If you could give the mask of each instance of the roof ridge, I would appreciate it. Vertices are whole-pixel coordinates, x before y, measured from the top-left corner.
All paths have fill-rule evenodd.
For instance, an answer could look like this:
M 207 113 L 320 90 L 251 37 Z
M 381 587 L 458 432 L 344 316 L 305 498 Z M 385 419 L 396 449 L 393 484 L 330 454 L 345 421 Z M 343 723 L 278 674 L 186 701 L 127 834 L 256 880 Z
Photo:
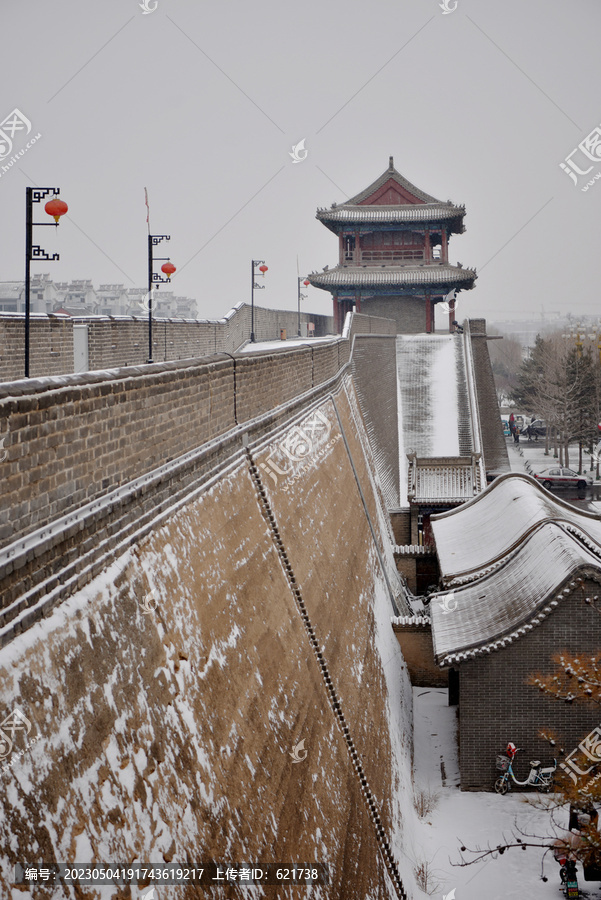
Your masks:
M 357 204 L 376 191 L 391 178 L 400 186 L 421 200 L 425 203 L 432 203 L 446 205 L 450 205 L 434 197 L 416 186 L 403 176 L 394 166 L 394 161 L 392 155 L 389 159 L 389 166 L 377 179 L 366 188 L 339 206 L 345 207 L 351 205 Z

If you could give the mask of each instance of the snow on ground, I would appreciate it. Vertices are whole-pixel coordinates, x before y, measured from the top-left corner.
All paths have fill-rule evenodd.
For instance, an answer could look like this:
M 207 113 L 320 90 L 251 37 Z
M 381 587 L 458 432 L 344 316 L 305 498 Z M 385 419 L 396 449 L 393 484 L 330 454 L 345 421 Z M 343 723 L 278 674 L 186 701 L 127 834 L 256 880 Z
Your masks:
M 418 688 L 414 691 L 414 771 L 415 791 L 424 790 L 438 794 L 434 809 L 420 821 L 410 845 L 404 850 L 416 863 L 427 862 L 431 876 L 431 895 L 438 898 L 455 890 L 455 900 L 556 900 L 560 896 L 558 866 L 549 853 L 544 862 L 544 873 L 549 880 L 545 883 L 541 880 L 541 862 L 544 851 L 537 848 L 511 849 L 502 856 L 465 867 L 452 866 L 460 861 L 460 848 L 463 844 L 468 848 L 493 846 L 511 838 L 516 823 L 526 832 L 543 836 L 553 833 L 547 812 L 529 804 L 526 798 L 537 799 L 539 794 L 515 790 L 503 796 L 488 792 L 460 792 L 456 737 L 457 708 L 448 706 L 446 689 Z M 583 882 L 579 867 L 582 896 L 594 900 L 601 897 L 601 884 Z
M 552 449 L 549 455 L 545 456 L 545 440 L 529 441 L 525 438 L 520 438 L 519 444 L 515 444 L 513 438 L 506 437 L 510 467 L 512 472 L 528 473 L 527 463 L 535 473 L 559 464 L 558 459 L 554 459 Z M 593 513 L 601 514 L 601 482 L 595 482 L 595 471 L 590 469 L 590 454 L 583 451 L 583 473 L 593 479 L 593 487 L 587 489 L 585 498 L 579 497 L 577 490 L 557 489 L 553 491 L 557 497 L 564 500 L 577 507 Z M 570 445 L 569 451 L 570 467 L 573 471 L 578 471 L 578 443 Z

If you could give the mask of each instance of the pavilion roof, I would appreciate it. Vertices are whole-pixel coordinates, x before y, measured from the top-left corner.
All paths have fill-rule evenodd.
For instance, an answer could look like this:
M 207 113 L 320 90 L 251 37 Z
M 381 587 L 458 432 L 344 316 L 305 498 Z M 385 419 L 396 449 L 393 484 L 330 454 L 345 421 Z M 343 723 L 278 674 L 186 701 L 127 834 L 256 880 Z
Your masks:
M 477 276 L 476 270 L 445 264 L 434 263 L 434 264 L 390 266 L 341 266 L 319 273 L 312 273 L 307 277 L 313 286 L 325 288 L 343 287 L 414 286 L 434 284 L 442 288 L 448 285 L 448 290 L 454 287 L 471 288 Z
M 316 217 L 334 231 L 339 231 L 342 225 L 364 223 L 370 224 L 446 222 L 455 220 L 452 230 L 458 232 L 463 230 L 462 220 L 465 213 L 465 207 L 456 205 L 449 201 L 441 201 L 412 184 L 394 168 L 393 159 L 390 156 L 389 167 L 375 181 L 362 191 L 342 204 L 333 204 L 330 209 L 319 209 Z

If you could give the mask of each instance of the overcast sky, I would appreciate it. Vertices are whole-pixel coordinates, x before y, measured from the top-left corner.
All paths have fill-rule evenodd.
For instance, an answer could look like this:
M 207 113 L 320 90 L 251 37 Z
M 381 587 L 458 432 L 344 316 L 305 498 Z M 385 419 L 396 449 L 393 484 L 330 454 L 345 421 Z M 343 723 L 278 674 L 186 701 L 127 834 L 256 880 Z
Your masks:
M 366 187 L 386 169 L 391 154 L 401 174 L 437 198 L 467 205 L 466 234 L 452 237 L 449 258 L 479 270 L 475 290 L 460 294 L 458 315 L 483 316 L 490 320 L 543 312 L 599 313 L 601 179 L 584 192 L 586 176 L 574 184 L 559 165 L 601 122 L 598 69 L 601 2 L 594 0 L 458 0 L 456 11 L 444 15 L 440 0 L 373 0 L 207 3 L 194 0 L 145 0 L 152 12 L 144 14 L 139 0 L 3 0 L 0 15 L 4 39 L 0 120 L 17 108 L 32 122 L 31 134 L 15 133 L 12 154 L 0 162 L 1 210 L 0 281 L 24 278 L 25 186 L 58 186 L 70 210 L 58 229 L 39 228 L 35 237 L 48 251 L 60 251 L 60 262 L 34 262 L 33 269 L 59 280 L 83 279 L 143 288 L 147 279 L 145 185 L 149 190 L 151 231 L 172 235 L 166 252 L 179 270 L 171 283 L 176 293 L 196 298 L 200 317 L 220 317 L 237 302 L 250 300 L 250 259 L 263 259 L 270 268 L 256 302 L 267 307 L 296 308 L 297 256 L 302 274 L 337 264 L 337 238 L 315 219 L 316 208 L 343 201 Z M 305 310 L 330 313 L 330 294 L 309 287 Z M 584 167 L 581 151 L 573 158 L 582 170 L 601 171 L 601 150 L 592 142 L 594 160 Z M 288 152 L 304 138 L 307 157 L 295 165 Z M 38 133 L 42 136 L 4 172 L 2 168 Z M 46 219 L 42 202 L 36 220 Z

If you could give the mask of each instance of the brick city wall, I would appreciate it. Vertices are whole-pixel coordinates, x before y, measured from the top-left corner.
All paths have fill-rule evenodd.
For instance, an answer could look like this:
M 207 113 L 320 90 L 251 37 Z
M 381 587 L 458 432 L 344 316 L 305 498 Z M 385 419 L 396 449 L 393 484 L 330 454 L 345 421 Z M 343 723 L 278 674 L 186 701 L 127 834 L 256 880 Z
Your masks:
M 72 320 L 65 316 L 53 316 L 37 315 L 31 317 L 30 342 L 30 373 L 37 375 L 57 375 L 74 371 L 74 353 Z M 0 313 L 0 381 L 7 381 L 24 377 L 24 358 L 25 328 L 23 315 Z
M 416 686 L 437 687 L 448 687 L 448 672 L 439 668 L 435 663 L 430 625 L 416 624 L 408 624 L 398 625 L 394 624 L 393 628 L 402 651 L 403 657 L 407 665 L 412 685 Z
M 240 354 L 233 358 L 224 354 L 178 363 L 163 363 L 104 372 L 17 381 L 0 386 L 0 436 L 4 458 L 0 463 L 3 479 L 3 496 L 0 511 L 0 545 L 6 544 L 97 497 L 203 445 L 239 424 L 269 411 L 330 379 L 346 365 L 355 328 L 365 327 L 364 317 L 356 316 L 345 336 L 327 344 L 279 350 L 270 354 Z
M 399 495 L 398 421 L 396 343 L 396 336 L 378 336 L 369 342 L 358 341 L 355 346 L 352 364 L 354 382 L 381 481 L 387 508 L 396 509 L 400 506 Z M 377 340 L 377 350 L 373 347 Z
M 560 596 L 558 606 L 537 626 L 507 647 L 477 659 L 464 661 L 459 665 L 460 755 L 461 788 L 465 790 L 491 790 L 498 773 L 495 768 L 496 755 L 503 752 L 509 740 L 526 751 L 517 758 L 516 777 L 522 780 L 527 776 L 529 759 L 539 759 L 546 765 L 552 764 L 552 749 L 538 735 L 540 730 L 556 731 L 558 743 L 568 754 L 599 722 L 599 709 L 584 706 L 580 703 L 570 704 L 544 696 L 536 687 L 526 685 L 527 678 L 534 673 L 548 674 L 555 671 L 551 658 L 563 650 L 587 657 L 598 654 L 601 648 L 601 621 L 598 610 L 584 602 L 584 598 L 599 595 L 599 584 L 586 580 L 566 598 Z
M 361 305 L 361 312 L 368 316 L 388 318 L 396 323 L 395 333 L 419 333 L 426 332 L 426 308 L 425 303 L 422 299 L 411 297 L 392 297 L 364 300 Z
M 143 316 L 104 316 L 76 317 L 36 314 L 31 316 L 30 335 L 30 373 L 32 377 L 74 373 L 73 325 L 86 325 L 88 338 L 88 370 L 93 371 L 145 364 L 148 357 L 148 320 Z M 226 317 L 216 320 L 153 319 L 153 358 L 154 362 L 194 358 L 221 351 L 234 352 L 251 336 L 251 307 L 247 304 L 238 304 Z M 23 315 L 2 313 L 0 317 L 0 382 L 22 378 L 24 374 L 24 347 L 25 323 Z M 286 330 L 287 338 L 297 337 L 299 315 L 293 311 L 267 309 L 255 306 L 255 333 L 257 341 L 280 339 L 282 329 Z M 316 338 L 333 333 L 333 319 L 329 316 L 301 313 L 301 323 L 314 322 Z
M 5 746 L 0 764 L 0 897 L 21 897 L 11 885 L 15 863 L 72 859 L 108 864 L 133 858 L 177 865 L 195 858 L 263 862 L 328 861 L 331 883 L 318 891 L 323 899 L 416 897 L 412 860 L 401 850 L 417 826 L 411 778 L 411 687 L 390 623 L 391 608 L 384 577 L 394 578 L 391 544 L 347 367 L 337 387 L 293 419 L 299 425 L 315 415 L 328 425 L 328 439 L 310 464 L 300 461 L 288 483 L 274 483 L 261 467 L 295 426 L 289 416 L 255 445 L 255 425 L 247 430 L 248 446 L 231 441 L 226 456 L 200 484 L 192 483 L 176 508 L 167 505 L 158 518 L 156 490 L 139 499 L 129 547 L 113 522 L 108 530 L 114 555 L 109 569 L 105 556 L 90 577 L 82 570 L 69 602 L 59 606 L 69 587 L 68 559 L 79 565 L 88 544 L 97 547 L 105 535 L 88 523 L 54 565 L 40 552 L 36 570 L 58 578 L 57 603 L 44 591 L 37 606 L 28 589 L 22 627 L 48 617 L 24 636 L 18 631 L 0 658 L 1 716 L 18 708 L 31 724 L 31 748 L 23 729 L 13 734 L 14 753 Z M 158 891 L 160 896 L 196 900 L 204 894 L 195 883 Z M 59 886 L 52 892 L 34 888 L 30 897 L 72 898 L 71 888 Z M 250 894 L 236 884 L 216 890 L 214 896 L 243 898 Z M 307 892 L 277 887 L 263 891 L 269 897 L 302 897 Z M 290 751 L 299 740 L 305 741 L 306 762 L 296 765 Z M 389 874 L 393 859 L 406 887 L 394 890 Z M 148 510 L 148 532 L 140 534 L 140 509 Z M 130 897 L 129 890 L 113 889 L 110 896 Z M 101 891 L 83 889 L 77 896 L 99 896 Z M 386 562 L 376 562 L 376 544 Z
M 482 439 L 482 447 L 486 470 L 510 471 L 506 441 L 500 420 L 500 414 L 493 372 L 487 345 L 486 324 L 485 319 L 469 319 L 469 327 L 475 374 L 475 380 Z

